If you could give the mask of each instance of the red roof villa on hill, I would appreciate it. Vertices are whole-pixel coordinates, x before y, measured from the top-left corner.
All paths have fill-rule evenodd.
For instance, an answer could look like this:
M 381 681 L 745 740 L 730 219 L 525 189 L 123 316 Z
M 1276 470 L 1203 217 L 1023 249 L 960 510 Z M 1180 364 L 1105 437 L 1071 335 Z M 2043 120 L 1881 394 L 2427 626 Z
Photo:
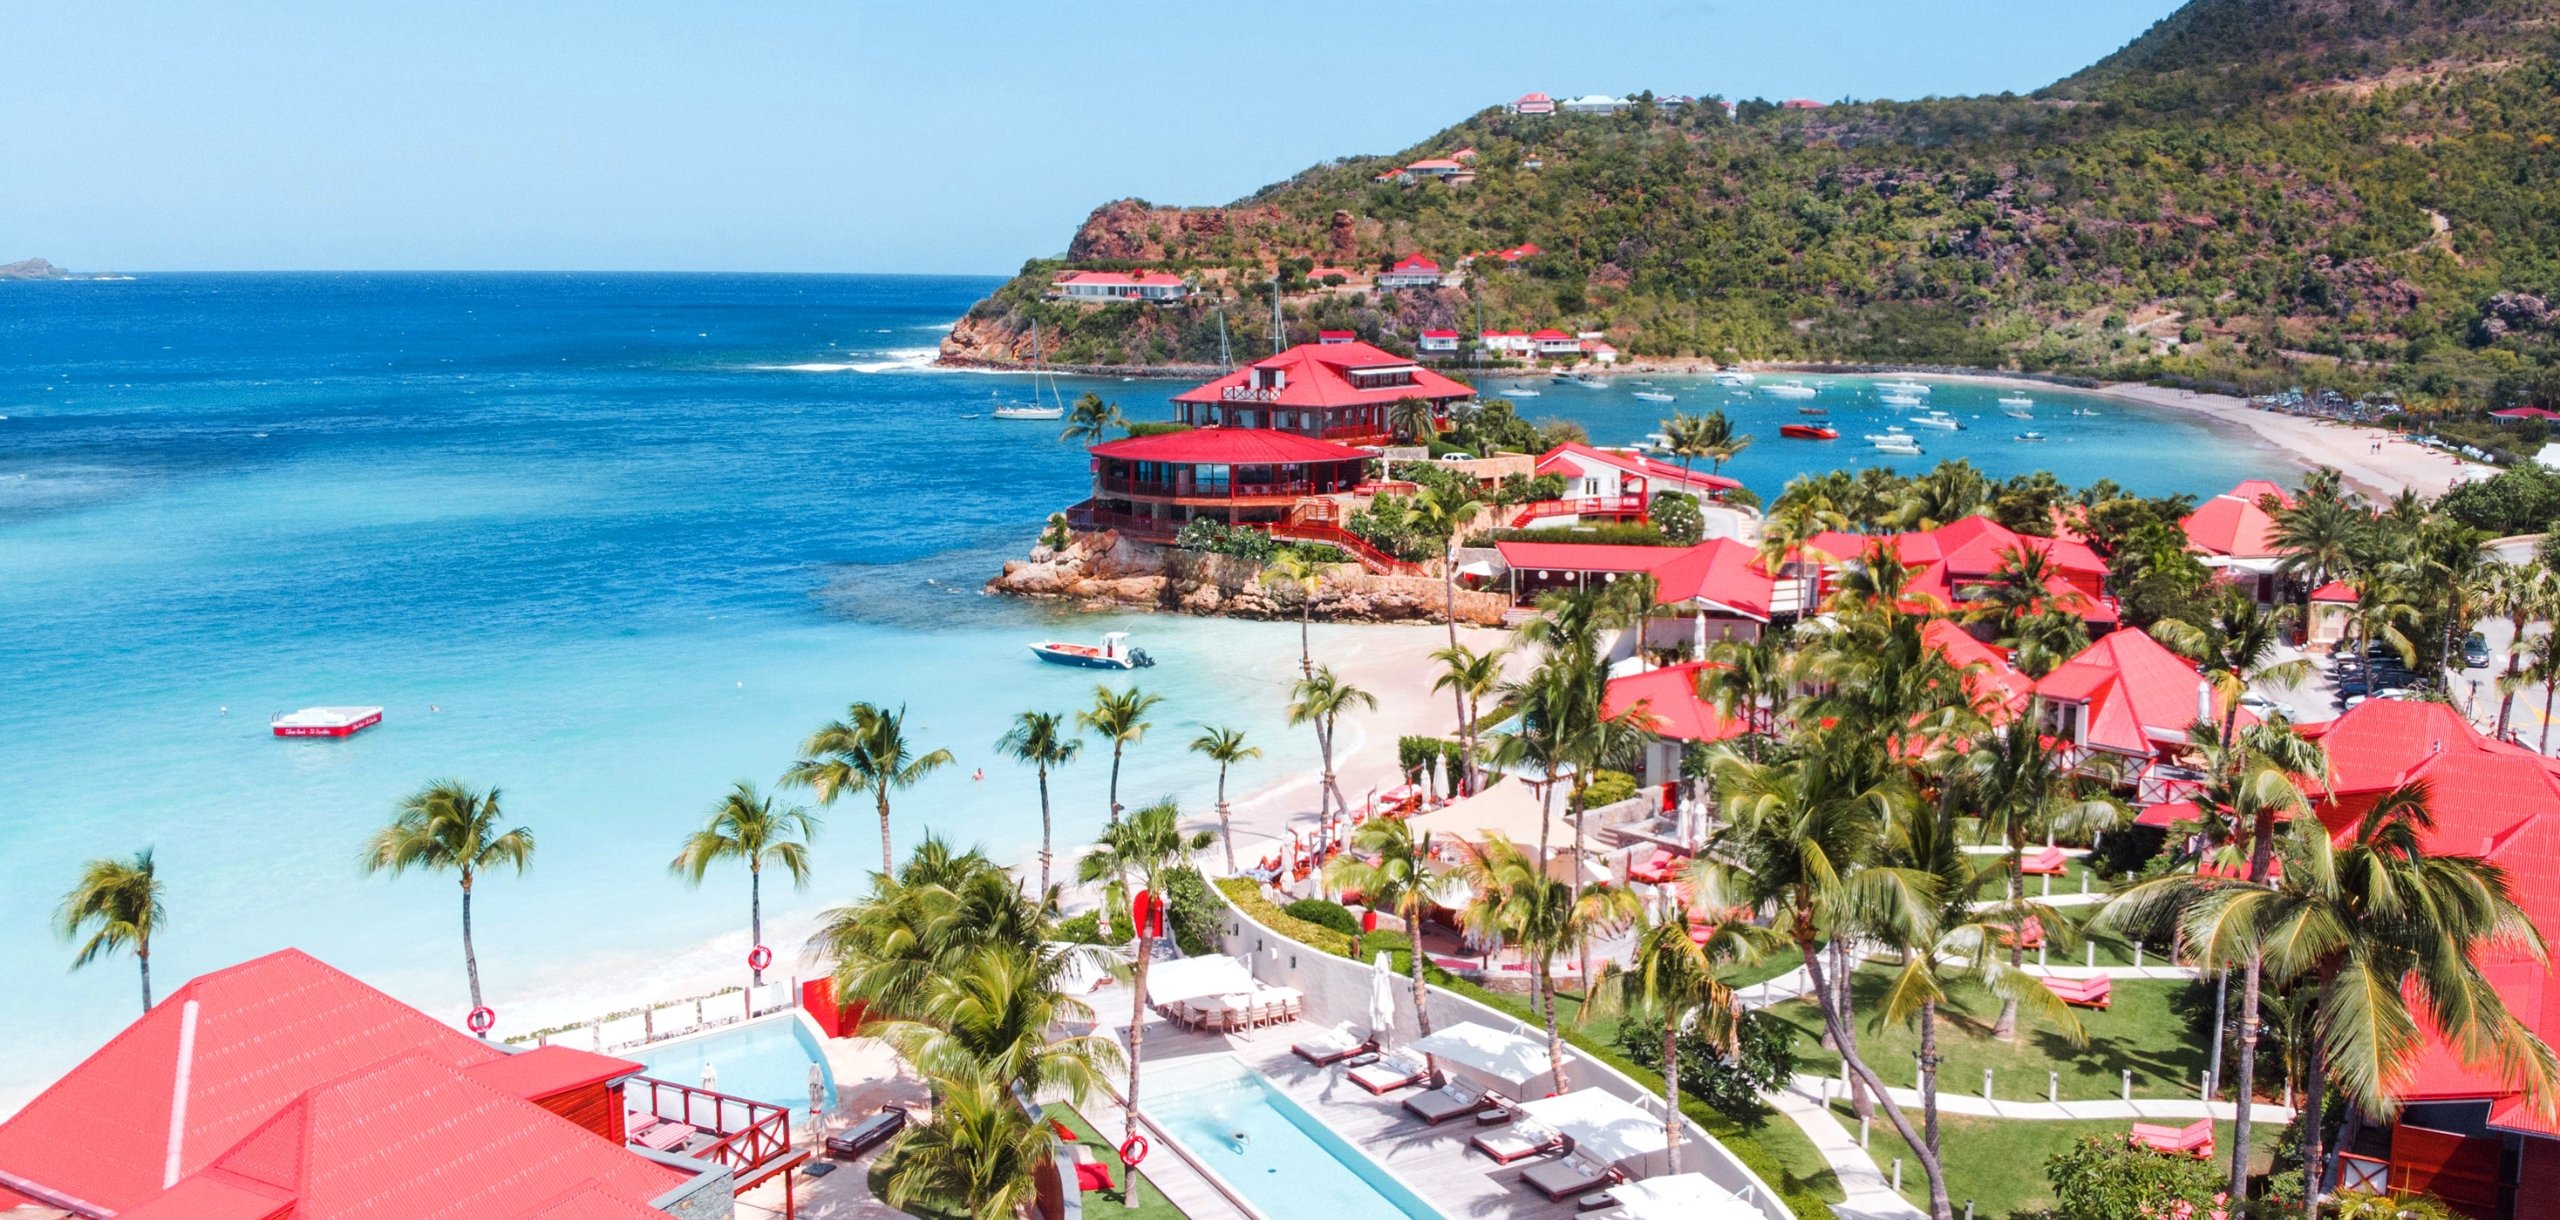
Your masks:
M 445 1216 L 497 1220 L 728 1218 L 734 1191 L 796 1165 L 786 1110 L 728 1097 L 704 1109 L 749 1115 L 737 1136 L 698 1130 L 680 1155 L 627 1144 L 626 1092 L 640 1065 L 555 1045 L 516 1052 L 461 1033 L 297 951 L 285 950 L 191 980 L 0 1126 L 0 1215 L 20 1207 L 96 1220 L 394 1220 Z M 655 1082 L 651 1086 L 705 1097 L 718 1095 Z
M 1078 271 L 1062 275 L 1053 281 L 1051 296 L 1069 301 L 1095 303 L 1122 301 L 1166 302 L 1181 300 L 1188 292 L 1188 286 L 1180 276 L 1162 272 L 1130 272 Z
M 1400 260 L 1389 269 L 1376 277 L 1375 286 L 1382 290 L 1439 287 L 1444 275 L 1439 263 L 1420 255 L 1413 255 Z

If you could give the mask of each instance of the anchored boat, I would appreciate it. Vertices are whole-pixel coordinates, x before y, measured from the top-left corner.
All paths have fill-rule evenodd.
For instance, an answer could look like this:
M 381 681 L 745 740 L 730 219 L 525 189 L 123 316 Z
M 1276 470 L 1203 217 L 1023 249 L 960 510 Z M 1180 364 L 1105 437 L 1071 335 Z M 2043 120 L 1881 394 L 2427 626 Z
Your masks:
M 1836 440 L 1839 434 L 1836 429 L 1824 425 L 1803 423 L 1783 424 L 1779 430 L 1782 437 L 1795 439 Z
M 1774 397 L 1793 399 L 1808 399 L 1816 396 L 1816 390 L 1799 380 L 1792 380 L 1784 383 L 1763 387 L 1767 393 Z
M 1155 662 L 1144 650 L 1127 646 L 1128 632 L 1114 632 L 1103 635 L 1098 646 L 1046 641 L 1028 645 L 1042 661 L 1074 667 L 1125 670 L 1149 667 Z
M 348 706 L 307 708 L 279 714 L 271 719 L 271 731 L 275 737 L 346 737 L 382 721 L 383 708 L 376 706 L 349 707 Z
M 1634 392 L 1633 396 L 1640 400 L 1661 403 L 1668 403 L 1676 401 L 1676 396 L 1672 393 L 1655 390 L 1640 390 Z

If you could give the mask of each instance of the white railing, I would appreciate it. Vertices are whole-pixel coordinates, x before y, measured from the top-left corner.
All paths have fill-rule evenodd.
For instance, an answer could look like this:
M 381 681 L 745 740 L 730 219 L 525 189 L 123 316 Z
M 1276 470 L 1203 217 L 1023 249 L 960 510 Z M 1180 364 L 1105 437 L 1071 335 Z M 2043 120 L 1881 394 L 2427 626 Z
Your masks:
M 636 1047 L 737 1024 L 797 1006 L 799 986 L 797 978 L 748 987 L 735 987 L 700 995 L 650 1002 L 638 1007 L 510 1039 L 510 1043 L 559 1044 L 604 1052 Z

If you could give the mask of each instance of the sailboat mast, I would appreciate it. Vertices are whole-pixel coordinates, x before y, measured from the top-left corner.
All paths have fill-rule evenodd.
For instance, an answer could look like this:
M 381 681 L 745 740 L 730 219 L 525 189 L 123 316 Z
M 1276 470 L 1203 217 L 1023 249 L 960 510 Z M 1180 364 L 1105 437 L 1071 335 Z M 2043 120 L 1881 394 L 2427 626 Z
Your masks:
M 1222 371 L 1232 371 L 1233 364 L 1231 354 L 1227 327 L 1221 305 L 1217 314 L 1220 342 L 1220 362 Z
M 1278 355 L 1283 349 L 1285 335 L 1282 320 L 1280 282 L 1276 270 L 1272 283 L 1272 326 L 1271 349 L 1273 356 Z

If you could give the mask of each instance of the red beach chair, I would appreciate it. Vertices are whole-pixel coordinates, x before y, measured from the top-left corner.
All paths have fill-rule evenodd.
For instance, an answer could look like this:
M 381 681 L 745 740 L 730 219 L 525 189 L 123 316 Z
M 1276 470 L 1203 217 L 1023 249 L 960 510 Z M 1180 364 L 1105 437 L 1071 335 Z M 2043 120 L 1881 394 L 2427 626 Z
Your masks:
M 2103 1010 L 2111 1007 L 2111 980 L 2103 976 L 2079 979 L 2048 977 L 2042 980 L 2047 989 L 2067 1004 L 2077 1006 Z
M 2047 847 L 2040 852 L 2025 857 L 2020 864 L 2021 874 L 2032 875 L 2060 876 L 2066 871 L 2066 857 L 2059 847 Z
M 2199 1160 L 2211 1160 L 2214 1156 L 2215 1139 L 2213 1121 L 2209 1118 L 2197 1120 L 2183 1128 L 2138 1122 L 2133 1124 L 2129 1138 L 2130 1145 L 2172 1155 L 2187 1155 Z

